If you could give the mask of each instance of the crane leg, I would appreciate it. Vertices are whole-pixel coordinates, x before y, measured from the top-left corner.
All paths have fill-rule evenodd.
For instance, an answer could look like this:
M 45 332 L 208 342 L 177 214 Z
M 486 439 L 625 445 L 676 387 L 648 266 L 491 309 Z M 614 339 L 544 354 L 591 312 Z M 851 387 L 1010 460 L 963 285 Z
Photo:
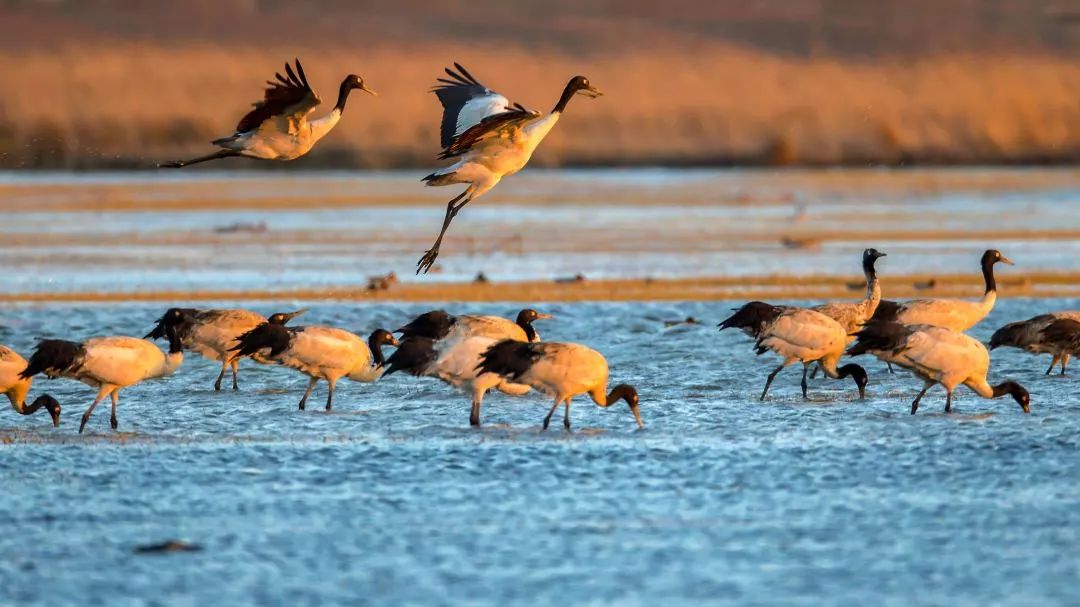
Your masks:
M 470 422 L 470 426 L 477 426 L 481 425 L 480 416 L 481 406 L 483 397 L 486 391 L 474 390 L 473 398 L 471 403 Z
M 302 398 L 299 403 L 299 410 L 305 410 L 306 402 L 318 380 L 317 378 L 311 377 L 305 392 Z
M 925 383 L 924 387 L 917 396 L 912 403 L 911 408 L 911 414 L 914 415 L 917 411 L 921 399 L 933 385 L 932 383 Z
M 571 398 L 567 398 L 565 401 L 564 422 L 564 428 L 568 433 L 571 429 L 570 414 Z
M 1066 373 L 1066 367 L 1070 359 L 1070 353 L 1066 352 L 1067 353 L 1063 353 L 1061 361 L 1061 370 L 1060 374 L 1064 376 Z
M 111 402 L 111 414 L 110 423 L 113 430 L 118 430 L 118 424 L 117 410 L 118 404 L 118 387 L 110 392 Z
M 892 366 L 891 363 L 887 362 L 887 367 L 889 374 L 894 374 L 894 371 Z
M 229 364 L 227 360 L 222 362 L 222 367 L 219 374 L 214 384 L 215 391 L 221 391 L 221 382 L 222 382 Z
M 436 240 L 432 246 L 421 258 L 417 264 L 417 274 L 428 272 L 438 256 L 440 247 L 445 234 L 454 217 L 465 206 L 471 201 L 471 193 L 473 189 L 471 186 L 466 191 L 449 201 L 447 207 L 441 230 Z
M 96 407 L 105 397 L 109 393 L 112 388 L 111 386 L 102 386 L 99 390 L 95 399 L 83 415 L 80 424 L 79 433 L 82 434 L 85 426 L 87 423 L 93 411 Z
M 808 399 L 808 388 L 807 379 L 808 367 L 811 365 L 808 363 L 804 363 L 804 368 L 803 368 L 801 384 L 802 393 L 804 400 Z
M 952 409 L 951 401 L 952 399 L 952 390 L 947 390 L 947 397 L 945 409 L 945 413 L 951 413 Z
M 239 391 L 238 380 L 238 359 L 234 358 L 230 364 L 232 371 L 232 377 L 233 383 L 232 387 L 234 391 Z
M 1054 353 L 1053 357 L 1050 365 L 1044 375 L 1050 375 L 1053 371 L 1055 366 L 1060 362 L 1061 358 L 1061 353 Z
M 325 408 L 326 411 L 331 411 L 332 407 L 333 396 L 336 384 L 336 380 L 328 380 L 329 390 Z
M 207 155 L 187 160 L 168 161 L 157 164 L 158 168 L 179 168 L 208 161 L 243 155 L 238 152 L 231 150 L 222 149 Z
M 543 424 L 543 430 L 547 430 L 554 412 L 562 402 L 562 398 L 556 398 L 555 402 L 554 404 L 545 418 Z
M 775 377 L 786 365 L 782 364 L 769 374 L 768 378 L 760 398 L 763 401 Z

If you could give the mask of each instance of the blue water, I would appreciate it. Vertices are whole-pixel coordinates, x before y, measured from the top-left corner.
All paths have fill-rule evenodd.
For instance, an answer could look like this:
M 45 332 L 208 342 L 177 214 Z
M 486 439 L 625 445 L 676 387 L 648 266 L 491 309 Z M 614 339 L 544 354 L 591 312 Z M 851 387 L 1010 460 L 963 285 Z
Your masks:
M 216 365 L 191 355 L 177 375 L 124 390 L 120 399 L 120 434 L 108 429 L 108 408 L 98 408 L 81 438 L 77 419 L 93 396 L 92 389 L 66 380 L 38 381 L 32 392 L 51 391 L 65 406 L 63 423 L 54 431 L 45 417 L 0 413 L 0 509 L 6 514 L 0 536 L 0 604 L 508 604 L 1063 605 L 1080 603 L 1080 403 L 1077 377 L 1042 377 L 1048 358 L 995 350 L 990 380 L 1014 378 L 1032 390 L 1033 412 L 1026 416 L 1011 399 L 982 400 L 961 388 L 955 414 L 945 416 L 941 388 L 931 390 L 917 416 L 907 414 L 919 382 L 865 359 L 872 378 L 866 402 L 858 402 L 850 382 L 812 381 L 810 403 L 801 400 L 795 368 L 780 374 L 766 403 L 756 400 L 773 360 L 753 357 L 746 336 L 714 328 L 734 302 L 536 305 L 557 317 L 538 326 L 546 339 L 587 342 L 608 355 L 613 380 L 638 386 L 646 429 L 638 431 L 623 405 L 604 410 L 579 397 L 572 408 L 574 432 L 540 431 L 547 397 L 488 395 L 482 430 L 468 428 L 468 398 L 436 382 L 394 375 L 375 385 L 341 383 L 332 415 L 321 412 L 322 386 L 305 413 L 295 409 L 305 380 L 287 369 L 243 365 L 240 393 L 211 391 Z M 26 353 L 37 336 L 85 337 L 112 333 L 143 334 L 162 310 L 155 305 L 0 307 L 0 341 Z M 431 305 L 316 304 L 303 320 L 362 331 L 395 326 Z M 1005 300 L 974 333 L 985 340 L 996 325 L 1047 310 L 1080 307 L 1077 300 Z M 200 544 L 200 552 L 141 555 L 133 547 L 174 538 Z M 451 309 L 509 314 L 513 305 L 470 305 Z M 665 328 L 663 322 L 690 315 L 704 323 Z M 253 305 L 263 313 L 296 305 Z

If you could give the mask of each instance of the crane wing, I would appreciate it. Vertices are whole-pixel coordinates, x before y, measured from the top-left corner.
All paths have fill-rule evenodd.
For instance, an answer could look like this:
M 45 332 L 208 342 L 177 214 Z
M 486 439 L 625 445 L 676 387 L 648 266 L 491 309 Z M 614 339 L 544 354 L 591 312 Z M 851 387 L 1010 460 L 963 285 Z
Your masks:
M 268 120 L 277 119 L 283 121 L 282 130 L 291 133 L 296 132 L 299 122 L 322 102 L 309 85 L 300 61 L 295 59 L 296 71 L 286 62 L 285 67 L 286 76 L 276 73 L 276 81 L 267 81 L 268 87 L 265 91 L 263 100 L 253 104 L 253 108 L 241 119 L 236 128 L 236 133 L 241 133 L 256 130 Z
M 513 104 L 504 96 L 488 88 L 475 79 L 463 66 L 455 62 L 456 71 L 447 67 L 445 71 L 449 78 L 437 78 L 439 83 L 432 89 L 444 108 L 440 130 L 441 146 L 445 149 L 441 157 L 446 158 L 462 153 L 465 149 L 449 154 L 452 147 L 468 132 L 483 124 L 493 117 L 502 116 L 518 117 L 540 115 L 525 109 L 519 104 Z

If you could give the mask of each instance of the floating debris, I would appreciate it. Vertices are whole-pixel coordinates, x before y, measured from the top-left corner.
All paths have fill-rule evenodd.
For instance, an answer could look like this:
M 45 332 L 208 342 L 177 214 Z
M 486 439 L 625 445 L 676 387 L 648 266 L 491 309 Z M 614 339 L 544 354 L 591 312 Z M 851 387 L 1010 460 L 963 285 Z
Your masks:
M 179 540 L 169 540 L 160 543 L 141 545 L 134 548 L 135 554 L 159 554 L 181 552 L 196 552 L 204 550 L 201 545 Z

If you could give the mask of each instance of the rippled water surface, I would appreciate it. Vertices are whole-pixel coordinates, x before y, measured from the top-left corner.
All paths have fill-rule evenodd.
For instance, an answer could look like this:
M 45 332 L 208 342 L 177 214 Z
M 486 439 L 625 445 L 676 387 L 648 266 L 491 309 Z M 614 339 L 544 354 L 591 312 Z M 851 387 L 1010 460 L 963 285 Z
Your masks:
M 588 342 L 608 355 L 614 380 L 638 385 L 646 428 L 638 431 L 624 406 L 604 410 L 579 397 L 572 410 L 575 432 L 540 431 L 547 398 L 488 396 L 482 429 L 469 429 L 467 398 L 434 381 L 392 376 L 375 385 L 341 383 L 332 414 L 295 409 L 305 380 L 285 369 L 243 364 L 239 393 L 211 391 L 216 365 L 191 355 L 176 376 L 127 389 L 120 398 L 120 434 L 109 431 L 107 408 L 97 410 L 84 437 L 77 436 L 78 417 L 94 395 L 89 387 L 63 380 L 37 382 L 31 394 L 48 389 L 65 407 L 63 424 L 53 431 L 45 416 L 21 417 L 6 408 L 0 416 L 0 508 L 5 514 L 0 541 L 0 603 L 122 604 L 137 601 L 194 604 L 447 603 L 610 604 L 1078 604 L 1080 566 L 1080 378 L 1041 375 L 1049 360 L 1011 351 L 995 351 L 990 379 L 1015 378 L 1032 390 L 1033 412 L 1026 416 L 1009 398 L 986 402 L 961 389 L 957 413 L 945 416 L 941 388 L 931 391 L 917 416 L 907 414 L 918 383 L 867 359 L 872 379 L 867 401 L 857 402 L 852 384 L 817 379 L 803 402 L 794 368 L 780 375 L 767 402 L 756 401 L 772 359 L 752 357 L 746 336 L 715 330 L 733 303 L 537 305 L 558 317 L 539 326 L 546 339 Z M 0 308 L 0 341 L 26 353 L 36 337 L 144 333 L 162 310 L 157 305 L 16 305 Z M 366 332 L 380 326 L 393 328 L 431 305 L 316 304 L 303 320 Z M 1080 307 L 1080 301 L 1006 299 L 974 333 L 985 340 L 994 326 L 1043 311 Z M 203 551 L 144 556 L 133 547 L 173 538 L 200 544 Z M 477 305 L 466 310 L 510 314 L 513 305 Z M 690 315 L 704 323 L 666 328 L 664 322 Z M 263 312 L 294 307 L 295 301 L 251 306 Z

